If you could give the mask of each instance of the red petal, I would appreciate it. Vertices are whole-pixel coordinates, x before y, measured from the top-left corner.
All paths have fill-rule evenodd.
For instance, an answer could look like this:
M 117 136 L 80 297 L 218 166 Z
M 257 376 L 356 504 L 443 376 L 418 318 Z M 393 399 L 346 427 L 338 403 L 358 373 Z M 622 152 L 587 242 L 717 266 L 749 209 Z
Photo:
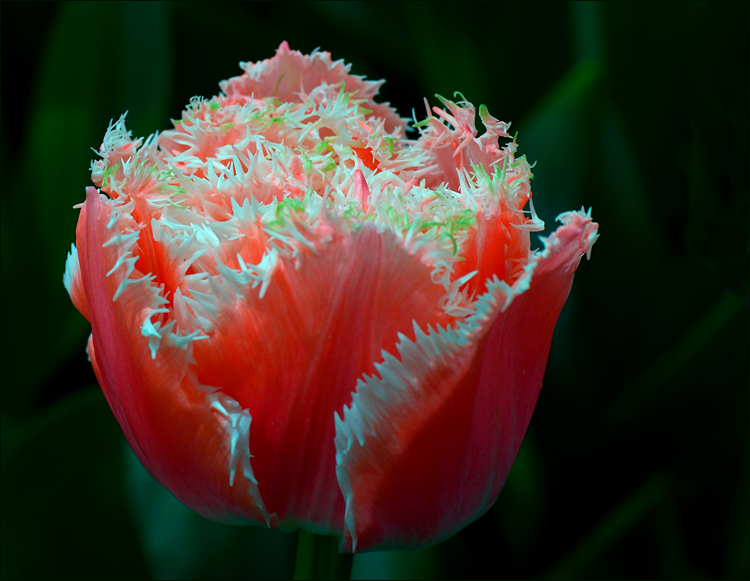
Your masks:
M 382 350 L 394 348 L 399 330 L 409 329 L 413 319 L 422 324 L 449 321 L 440 307 L 446 289 L 431 282 L 430 269 L 403 249 L 395 236 L 366 223 L 358 232 L 337 237 L 315 250 L 302 250 L 297 258 L 282 258 L 262 299 L 257 289 L 249 289 L 233 304 L 218 304 L 223 311 L 209 340 L 197 342 L 194 347 L 201 382 L 222 386 L 222 391 L 239 401 L 253 415 L 253 466 L 267 510 L 278 514 L 282 522 L 313 531 L 342 534 L 344 503 L 335 472 L 334 411 L 341 411 L 355 389 L 358 376 L 372 372 Z
M 208 518 L 231 523 L 251 522 L 264 523 L 268 521 L 249 468 L 249 451 L 241 458 L 232 442 L 232 432 L 248 432 L 250 416 L 228 398 L 199 384 L 191 365 L 190 346 L 181 347 L 162 342 L 156 358 L 152 358 L 148 342 L 141 332 L 144 317 L 159 304 L 155 290 L 148 279 L 126 285 L 116 300 L 112 300 L 128 273 L 124 263 L 108 275 L 126 250 L 126 243 L 111 240 L 120 232 L 119 218 L 113 218 L 116 203 L 96 193 L 95 188 L 88 188 L 85 208 L 77 233 L 83 281 L 92 324 L 89 352 L 96 375 L 112 410 L 133 450 L 151 474 L 184 503 Z M 230 485 L 230 467 L 238 465 L 240 473 Z M 228 414 L 220 413 L 221 406 Z
M 379 161 L 375 160 L 370 149 L 357 147 L 353 147 L 351 148 L 366 167 L 374 171 L 379 169 Z
M 488 292 L 479 299 L 477 313 L 452 330 L 417 334 L 415 343 L 403 336 L 398 346 L 399 358 L 388 355 L 378 369 L 380 376 L 359 383 L 351 408 L 345 410 L 344 421 L 337 421 L 336 442 L 339 480 L 346 499 L 346 530 L 341 550 L 364 551 L 423 547 L 444 540 L 483 514 L 494 503 L 510 471 L 530 419 L 540 389 L 556 320 L 568 295 L 576 266 L 596 238 L 596 225 L 583 213 L 570 213 L 564 216 L 563 224 L 547 242 L 547 246 L 512 289 L 502 282 L 487 282 Z

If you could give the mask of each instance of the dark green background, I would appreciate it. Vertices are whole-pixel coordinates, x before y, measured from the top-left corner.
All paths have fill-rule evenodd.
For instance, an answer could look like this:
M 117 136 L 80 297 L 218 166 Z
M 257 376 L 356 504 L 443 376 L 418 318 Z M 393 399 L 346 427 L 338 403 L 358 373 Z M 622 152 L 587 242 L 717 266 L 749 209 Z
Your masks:
M 90 184 L 88 165 L 110 121 L 129 109 L 128 126 L 137 137 L 166 128 L 193 95 L 215 95 L 219 80 L 239 74 L 238 61 L 268 58 L 283 39 L 305 53 L 318 46 L 353 64 L 353 72 L 387 80 L 381 95 L 405 114 L 423 115 L 422 96 L 462 94 L 519 130 L 520 151 L 535 161 L 534 204 L 550 229 L 558 212 L 591 205 L 601 233 L 590 262 L 583 261 L 557 328 L 542 393 L 516 465 L 498 502 L 486 515 L 447 542 L 421 552 L 373 554 L 354 558 L 355 577 L 585 578 L 748 578 L 748 55 L 748 4 L 399 3 L 237 4 L 79 3 L 2 3 L 2 577 L 123 578 L 263 578 L 291 576 L 298 535 L 212 524 L 186 509 L 148 476 L 130 451 L 99 390 L 84 351 L 89 325 L 73 308 L 61 281 L 85 186 Z

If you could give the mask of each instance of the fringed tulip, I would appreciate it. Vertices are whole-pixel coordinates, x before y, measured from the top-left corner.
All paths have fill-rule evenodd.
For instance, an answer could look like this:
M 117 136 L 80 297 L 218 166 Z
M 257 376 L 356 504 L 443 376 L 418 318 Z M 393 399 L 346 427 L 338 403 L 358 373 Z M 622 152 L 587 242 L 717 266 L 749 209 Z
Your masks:
M 241 64 L 245 74 L 220 83 L 222 93 L 210 99 L 194 98 L 171 131 L 132 141 L 123 117 L 109 127 L 92 168 L 94 187 L 88 187 L 63 279 L 74 304 L 93 326 L 87 351 L 104 394 L 129 443 L 147 470 L 182 502 L 209 519 L 234 524 L 254 524 L 340 536 L 342 552 L 418 548 L 444 540 L 486 512 L 498 496 L 514 462 L 540 390 L 554 327 L 580 260 L 598 237 L 589 212 L 567 212 L 541 251 L 530 251 L 530 232 L 544 228 L 531 203 L 530 168 L 504 124 L 479 107 L 485 132 L 479 137 L 472 104 L 445 100 L 417 124 L 418 139 L 406 138 L 406 123 L 387 105 L 373 102 L 380 84 L 349 74 L 350 66 L 322 51 L 303 56 L 283 42 L 271 60 Z

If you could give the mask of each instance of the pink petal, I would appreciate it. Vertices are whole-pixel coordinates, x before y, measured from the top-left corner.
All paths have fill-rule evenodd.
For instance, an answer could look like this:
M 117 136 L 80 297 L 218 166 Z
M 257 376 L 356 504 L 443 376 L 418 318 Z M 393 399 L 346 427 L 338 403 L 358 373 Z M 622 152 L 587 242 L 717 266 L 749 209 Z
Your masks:
M 439 306 L 446 290 L 431 281 L 431 270 L 416 256 L 406 252 L 393 234 L 366 223 L 356 233 L 336 235 L 313 250 L 301 250 L 296 258 L 282 257 L 264 296 L 246 286 L 236 301 L 216 303 L 220 312 L 210 338 L 196 343 L 194 350 L 200 382 L 219 386 L 253 415 L 253 467 L 266 508 L 288 526 L 303 526 L 308 530 L 341 535 L 343 528 L 344 502 L 336 476 L 334 411 L 342 410 L 362 373 L 372 373 L 382 350 L 395 348 L 398 331 L 411 328 L 412 319 L 424 324 L 450 321 Z
M 90 322 L 90 318 L 79 261 L 78 251 L 74 245 L 71 245 L 71 250 L 67 256 L 65 272 L 63 278 L 63 283 L 71 298 L 71 300 L 78 311 Z M 81 212 L 86 211 L 83 206 Z
M 555 323 L 567 297 L 577 265 L 597 237 L 597 227 L 583 211 L 562 215 L 563 225 L 546 241 L 546 246 L 512 288 L 499 281 L 487 282 L 488 292 L 479 299 L 477 313 L 451 330 L 418 331 L 415 342 L 403 336 L 397 347 L 399 358 L 388 354 L 378 368 L 379 377 L 371 377 L 359 382 L 351 407 L 345 409 L 343 421 L 337 418 L 336 442 L 339 483 L 346 499 L 346 528 L 341 551 L 365 551 L 424 547 L 444 540 L 483 514 L 495 501 L 509 473 L 532 414 L 540 389 Z
M 314 89 L 328 87 L 332 89 L 326 92 L 335 97 L 343 81 L 345 87 L 345 91 L 352 94 L 354 99 L 365 99 L 364 107 L 373 111 L 372 115 L 386 120 L 386 130 L 390 133 L 405 129 L 405 123 L 388 103 L 375 103 L 374 98 L 384 81 L 369 81 L 360 76 L 348 74 L 352 65 L 345 64 L 343 60 L 333 61 L 329 52 L 316 51 L 309 55 L 303 55 L 300 51 L 292 50 L 285 40 L 279 46 L 274 57 L 255 63 L 239 63 L 247 71 L 242 75 L 219 83 L 226 97 L 251 96 L 258 98 L 272 97 L 282 102 L 304 102 Z
M 127 259 L 128 245 L 134 243 L 117 212 L 115 202 L 99 195 L 94 188 L 87 188 L 86 202 L 77 233 L 83 284 L 92 326 L 89 354 L 100 385 L 133 450 L 150 473 L 184 503 L 208 518 L 229 523 L 251 522 L 267 524 L 272 517 L 265 510 L 252 474 L 249 451 L 241 440 L 238 446 L 232 443 L 232 436 L 247 437 L 251 417 L 230 398 L 199 383 L 191 365 L 191 347 L 162 341 L 157 358 L 153 358 L 142 330 L 145 318 L 163 303 L 149 279 L 136 280 L 141 274 L 136 270 L 130 271 L 130 282 L 121 287 L 128 274 L 128 269 Z M 234 468 L 233 483 L 229 477 Z

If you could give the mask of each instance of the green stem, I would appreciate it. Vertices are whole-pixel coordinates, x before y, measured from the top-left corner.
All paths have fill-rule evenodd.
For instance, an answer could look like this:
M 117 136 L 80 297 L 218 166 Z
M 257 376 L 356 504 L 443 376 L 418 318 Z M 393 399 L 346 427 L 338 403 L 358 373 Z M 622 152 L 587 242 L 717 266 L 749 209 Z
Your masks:
M 298 537 L 298 541 L 293 579 L 298 580 L 348 580 L 350 576 L 352 563 L 352 555 L 338 553 L 339 540 L 335 537 L 315 535 L 300 529 Z

